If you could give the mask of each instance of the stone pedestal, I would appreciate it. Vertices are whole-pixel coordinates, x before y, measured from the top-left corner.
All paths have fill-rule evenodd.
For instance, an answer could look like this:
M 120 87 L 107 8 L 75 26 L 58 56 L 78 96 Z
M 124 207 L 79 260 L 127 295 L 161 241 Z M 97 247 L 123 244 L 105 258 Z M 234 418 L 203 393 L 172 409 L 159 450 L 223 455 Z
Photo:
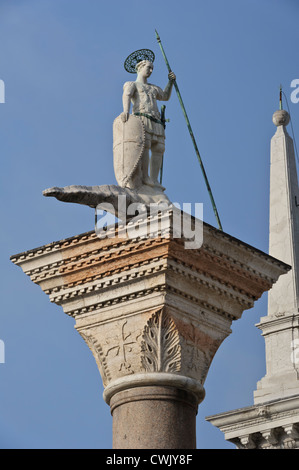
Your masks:
M 195 448 L 195 419 L 198 405 L 204 398 L 204 383 L 212 360 L 222 341 L 230 334 L 232 321 L 240 318 L 244 310 L 251 308 L 256 300 L 275 283 L 280 275 L 288 271 L 289 266 L 242 242 L 206 224 L 192 219 L 192 224 L 202 231 L 202 245 L 194 249 L 187 248 L 187 238 L 178 234 L 174 226 L 177 214 L 171 209 L 149 217 L 145 216 L 138 221 L 140 231 L 132 231 L 132 222 L 99 233 L 91 232 L 40 247 L 11 257 L 49 297 L 52 302 L 62 306 L 65 313 L 75 318 L 76 328 L 93 353 L 103 380 L 105 401 L 112 408 L 114 448 Z M 154 223 L 156 230 L 148 231 L 149 225 Z

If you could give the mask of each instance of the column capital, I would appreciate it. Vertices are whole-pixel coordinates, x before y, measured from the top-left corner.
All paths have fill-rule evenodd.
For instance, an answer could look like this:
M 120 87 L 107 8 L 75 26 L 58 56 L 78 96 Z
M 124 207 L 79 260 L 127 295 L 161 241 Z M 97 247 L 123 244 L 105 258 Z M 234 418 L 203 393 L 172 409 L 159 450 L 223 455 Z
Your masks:
M 231 332 L 231 323 L 241 317 L 244 310 L 251 308 L 256 300 L 275 283 L 280 275 L 289 270 L 289 266 L 205 223 L 198 224 L 202 230 L 202 245 L 194 249 L 186 248 L 186 237 L 179 238 L 175 231 L 173 210 L 168 210 L 150 217 L 144 216 L 140 223 L 144 228 L 155 219 L 158 229 L 153 236 L 127 236 L 125 226 L 119 225 L 111 237 L 108 229 L 105 238 L 91 232 L 47 245 L 12 257 L 12 261 L 23 269 L 25 273 L 49 295 L 51 301 L 62 306 L 64 312 L 76 319 L 75 327 L 87 344 L 94 356 L 103 380 L 105 401 L 110 404 L 115 395 L 144 387 L 166 387 L 187 392 L 199 404 L 204 398 L 204 384 L 213 358 L 222 342 Z M 191 224 L 197 222 L 191 217 Z

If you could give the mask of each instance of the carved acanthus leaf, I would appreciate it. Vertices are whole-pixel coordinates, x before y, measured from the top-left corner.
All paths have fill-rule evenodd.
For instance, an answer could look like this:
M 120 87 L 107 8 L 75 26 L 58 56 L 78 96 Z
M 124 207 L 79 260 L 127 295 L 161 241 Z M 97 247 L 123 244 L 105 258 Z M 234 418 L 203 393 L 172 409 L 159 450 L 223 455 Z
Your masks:
M 179 334 L 173 319 L 165 312 L 163 308 L 154 313 L 145 326 L 142 338 L 143 338 L 141 346 L 142 352 L 143 354 L 141 358 L 143 368 L 148 372 L 176 372 L 180 370 L 181 366 L 181 348 Z
M 98 367 L 103 381 L 103 385 L 106 386 L 107 384 L 111 379 L 106 360 L 104 356 L 102 348 L 100 344 L 89 335 L 87 335 L 82 332 L 80 332 L 81 335 L 84 340 L 90 349 L 95 359 L 96 363 Z

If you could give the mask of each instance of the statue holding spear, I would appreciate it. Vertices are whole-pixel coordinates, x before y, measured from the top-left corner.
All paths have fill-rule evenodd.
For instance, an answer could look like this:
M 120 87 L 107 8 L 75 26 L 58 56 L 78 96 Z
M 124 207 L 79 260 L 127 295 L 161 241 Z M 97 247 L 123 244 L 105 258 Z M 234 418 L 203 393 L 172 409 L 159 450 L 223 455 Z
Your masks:
M 157 105 L 157 100 L 166 101 L 170 99 L 172 89 L 174 85 L 184 115 L 210 198 L 219 229 L 223 230 L 212 192 L 195 139 L 176 80 L 176 76 L 172 71 L 157 31 L 156 36 L 168 70 L 168 82 L 164 90 L 159 87 L 147 82 L 153 71 L 154 53 L 147 49 L 141 49 L 129 55 L 124 64 L 126 70 L 131 73 L 137 73 L 137 80 L 125 82 L 123 89 L 123 111 L 115 120 L 113 124 L 113 156 L 114 172 L 118 185 L 86 186 L 70 186 L 62 188 L 53 187 L 42 192 L 46 196 L 53 196 L 62 201 L 83 204 L 93 207 L 103 203 L 115 204 L 119 196 L 126 196 L 127 206 L 135 202 L 147 205 L 154 203 L 172 204 L 164 192 L 165 188 L 158 181 L 158 175 L 162 173 L 163 156 L 165 148 L 165 108 L 163 104 L 160 115 Z M 133 108 L 130 115 L 131 103 Z
M 159 191 L 166 189 L 159 183 L 158 178 L 161 169 L 165 146 L 165 123 L 164 110 L 160 113 L 156 101 L 169 101 L 176 76 L 171 70 L 168 75 L 169 80 L 163 91 L 160 87 L 147 82 L 153 71 L 154 52 L 144 49 L 133 52 L 125 61 L 125 69 L 131 73 L 137 73 L 136 81 L 128 81 L 124 84 L 122 101 L 123 105 L 123 113 L 114 121 L 114 166 L 116 178 L 120 186 L 138 190 L 143 185 L 149 186 Z M 140 145 L 140 135 L 142 135 L 142 145 Z M 132 103 L 132 115 L 129 114 Z

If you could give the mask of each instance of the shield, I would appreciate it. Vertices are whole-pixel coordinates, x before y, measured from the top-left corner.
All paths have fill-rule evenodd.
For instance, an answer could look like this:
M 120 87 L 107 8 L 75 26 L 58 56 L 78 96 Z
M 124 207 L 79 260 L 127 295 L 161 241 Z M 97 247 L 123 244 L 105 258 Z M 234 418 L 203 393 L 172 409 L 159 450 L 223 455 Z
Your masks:
M 121 187 L 125 187 L 127 183 L 134 175 L 135 170 L 136 170 L 141 159 L 144 148 L 145 136 L 145 129 L 142 120 L 138 117 L 134 115 L 129 115 L 129 119 L 125 122 L 123 122 L 120 114 L 115 120 L 113 124 L 113 157 L 114 171 L 117 182 Z

